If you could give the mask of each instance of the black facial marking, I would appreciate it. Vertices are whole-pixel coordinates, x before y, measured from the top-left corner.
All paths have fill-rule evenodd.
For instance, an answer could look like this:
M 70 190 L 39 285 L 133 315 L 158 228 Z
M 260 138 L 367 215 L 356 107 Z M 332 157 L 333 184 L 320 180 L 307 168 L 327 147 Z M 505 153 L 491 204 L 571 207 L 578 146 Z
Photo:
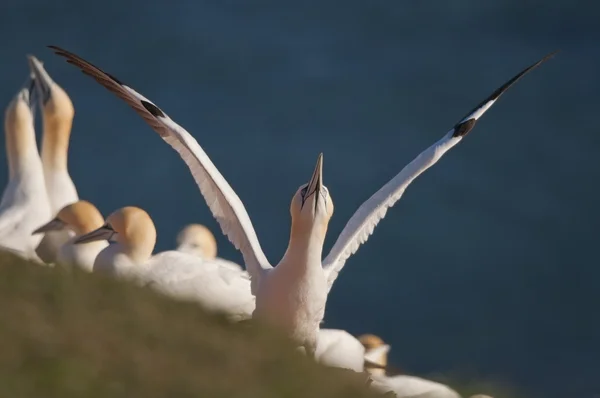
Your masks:
M 306 200 L 306 196 L 308 185 L 302 189 L 300 193 L 301 195 L 301 209 L 302 209 Z
M 452 135 L 452 137 L 461 137 L 465 136 L 472 130 L 476 123 L 476 119 L 468 119 L 468 120 L 455 126 L 454 131 Z
M 145 109 L 149 111 L 153 116 L 158 117 L 165 117 L 164 113 L 157 107 L 153 104 L 147 101 L 141 100 L 141 102 Z

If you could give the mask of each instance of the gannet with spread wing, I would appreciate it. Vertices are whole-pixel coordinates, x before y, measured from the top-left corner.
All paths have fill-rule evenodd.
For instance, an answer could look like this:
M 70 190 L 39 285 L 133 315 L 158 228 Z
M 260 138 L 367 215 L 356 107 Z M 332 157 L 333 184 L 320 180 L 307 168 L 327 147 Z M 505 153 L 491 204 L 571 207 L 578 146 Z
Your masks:
M 243 256 L 246 268 L 252 278 L 251 289 L 256 298 L 256 308 L 253 315 L 281 328 L 306 349 L 307 353 L 314 357 L 320 323 L 323 319 L 328 292 L 347 259 L 366 241 L 389 208 L 399 200 L 407 186 L 418 176 L 435 163 L 470 132 L 478 120 L 498 99 L 504 92 L 524 75 L 551 57 L 553 53 L 525 69 L 495 91 L 462 119 L 437 142 L 424 151 L 362 205 L 350 219 L 327 257 L 322 261 L 322 250 L 328 223 L 334 209 L 332 199 L 323 182 L 323 155 L 319 155 L 315 169 L 308 183 L 300 186 L 292 199 L 290 208 L 292 223 L 288 248 L 280 262 L 274 268 L 268 261 L 261 247 L 244 205 L 195 139 L 155 104 L 121 81 L 74 54 L 55 46 L 49 46 L 58 54 L 129 104 L 162 138 L 178 152 L 189 168 L 205 200 L 224 233 Z

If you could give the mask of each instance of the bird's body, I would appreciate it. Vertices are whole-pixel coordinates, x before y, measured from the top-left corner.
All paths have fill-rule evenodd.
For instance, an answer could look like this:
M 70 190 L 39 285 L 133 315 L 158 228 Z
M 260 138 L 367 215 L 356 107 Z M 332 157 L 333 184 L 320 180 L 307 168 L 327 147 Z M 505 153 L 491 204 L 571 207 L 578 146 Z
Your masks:
M 9 181 L 4 190 L 0 204 L 0 246 L 22 253 L 26 258 L 37 259 L 35 250 L 41 240 L 41 236 L 31 235 L 34 229 L 51 218 L 51 211 L 46 192 L 42 165 L 37 148 L 35 135 L 33 110 L 34 104 L 33 89 L 32 85 L 35 79 L 31 77 L 23 88 L 12 101 L 6 110 L 5 117 L 5 126 L 6 148 L 9 167 Z
M 55 51 L 130 105 L 162 138 L 178 152 L 189 168 L 205 200 L 224 233 L 243 256 L 246 269 L 251 277 L 251 288 L 256 297 L 255 316 L 281 328 L 313 357 L 316 351 L 319 326 L 324 317 L 327 295 L 345 262 L 369 237 L 388 209 L 398 201 L 411 182 L 440 159 L 443 154 L 460 142 L 472 129 L 477 121 L 513 83 L 546 60 L 549 56 L 524 70 L 498 89 L 464 117 L 436 143 L 424 151 L 404 168 L 360 207 L 347 223 L 328 256 L 322 261 L 323 244 L 329 220 L 333 213 L 333 202 L 328 190 L 323 184 L 321 154 L 309 183 L 301 186 L 292 198 L 290 210 L 292 221 L 289 245 L 283 258 L 274 268 L 267 260 L 243 203 L 195 139 L 155 104 L 126 84 L 76 55 L 60 48 L 51 46 Z M 256 185 L 267 183 L 259 178 Z
M 415 376 L 405 375 L 399 375 L 390 377 L 377 375 L 370 375 L 371 379 L 373 380 L 372 387 L 382 392 L 386 392 L 391 391 L 395 394 L 397 398 L 461 398 L 460 394 L 445 384 L 440 383 Z
M 178 299 L 200 302 L 209 310 L 227 313 L 232 320 L 250 319 L 255 306 L 255 298 L 250 291 L 250 277 L 243 271 L 221 266 L 218 262 L 207 260 L 200 260 L 195 256 L 175 251 L 166 251 L 154 255 L 142 268 L 143 278 L 151 283 L 153 287 L 165 294 Z
M 364 361 L 365 349 L 359 340 L 346 331 L 338 329 L 327 329 L 323 328 L 319 330 L 317 348 L 315 356 L 319 362 L 329 366 L 344 368 L 353 370 L 356 372 L 362 372 L 364 369 Z
M 60 264 L 64 264 L 72 266 L 76 266 L 81 269 L 89 272 L 93 272 L 93 265 L 99 253 L 107 247 L 108 243 L 104 241 L 91 242 L 83 245 L 75 245 L 74 242 L 79 236 L 75 235 L 62 245 L 57 253 L 56 262 Z
M 291 261 L 284 258 L 276 267 L 265 275 L 259 283 L 259 293 L 256 300 L 256 308 L 252 316 L 262 320 L 287 332 L 288 336 L 305 347 L 308 352 L 315 353 L 317 346 L 317 340 L 320 324 L 324 317 L 327 295 L 327 284 L 324 272 L 319 261 Z

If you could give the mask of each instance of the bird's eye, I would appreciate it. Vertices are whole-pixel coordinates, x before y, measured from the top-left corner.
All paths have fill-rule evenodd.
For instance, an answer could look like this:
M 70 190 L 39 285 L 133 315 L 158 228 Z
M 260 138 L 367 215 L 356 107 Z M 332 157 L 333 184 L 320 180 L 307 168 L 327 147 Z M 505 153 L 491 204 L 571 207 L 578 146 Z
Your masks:
M 301 193 L 301 195 L 303 198 L 306 194 L 308 186 L 307 188 L 307 186 L 303 188 L 300 193 Z

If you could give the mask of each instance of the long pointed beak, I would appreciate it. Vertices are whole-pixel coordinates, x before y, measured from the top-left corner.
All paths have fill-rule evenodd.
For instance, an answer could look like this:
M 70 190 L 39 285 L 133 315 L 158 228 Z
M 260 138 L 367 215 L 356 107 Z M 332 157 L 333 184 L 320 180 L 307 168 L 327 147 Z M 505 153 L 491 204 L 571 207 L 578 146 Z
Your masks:
M 37 93 L 43 104 L 47 103 L 51 96 L 51 89 L 54 82 L 43 66 L 43 63 L 36 58 L 36 57 L 32 55 L 28 55 L 28 60 L 31 72 L 35 77 L 35 85 Z
M 117 233 L 112 227 L 106 224 L 101 227 L 93 231 L 83 235 L 77 238 L 72 242 L 75 244 L 81 244 L 96 241 L 105 240 L 110 242 Z
M 32 74 L 30 74 L 27 79 L 24 83 L 21 90 L 20 90 L 15 99 L 16 100 L 20 100 L 26 103 L 30 109 L 33 119 L 35 116 L 35 110 L 37 98 L 37 94 L 35 88 L 35 76 Z
M 307 192 L 306 196 L 307 198 L 314 194 L 315 196 L 314 202 L 315 204 L 315 212 L 317 207 L 318 202 L 318 198 L 323 185 L 323 153 L 320 153 L 312 176 L 310 181 L 307 187 Z
M 61 220 L 59 218 L 55 218 L 46 224 L 38 228 L 34 231 L 33 230 L 32 235 L 51 231 L 58 231 L 62 230 L 66 228 L 66 223 L 65 223 Z

